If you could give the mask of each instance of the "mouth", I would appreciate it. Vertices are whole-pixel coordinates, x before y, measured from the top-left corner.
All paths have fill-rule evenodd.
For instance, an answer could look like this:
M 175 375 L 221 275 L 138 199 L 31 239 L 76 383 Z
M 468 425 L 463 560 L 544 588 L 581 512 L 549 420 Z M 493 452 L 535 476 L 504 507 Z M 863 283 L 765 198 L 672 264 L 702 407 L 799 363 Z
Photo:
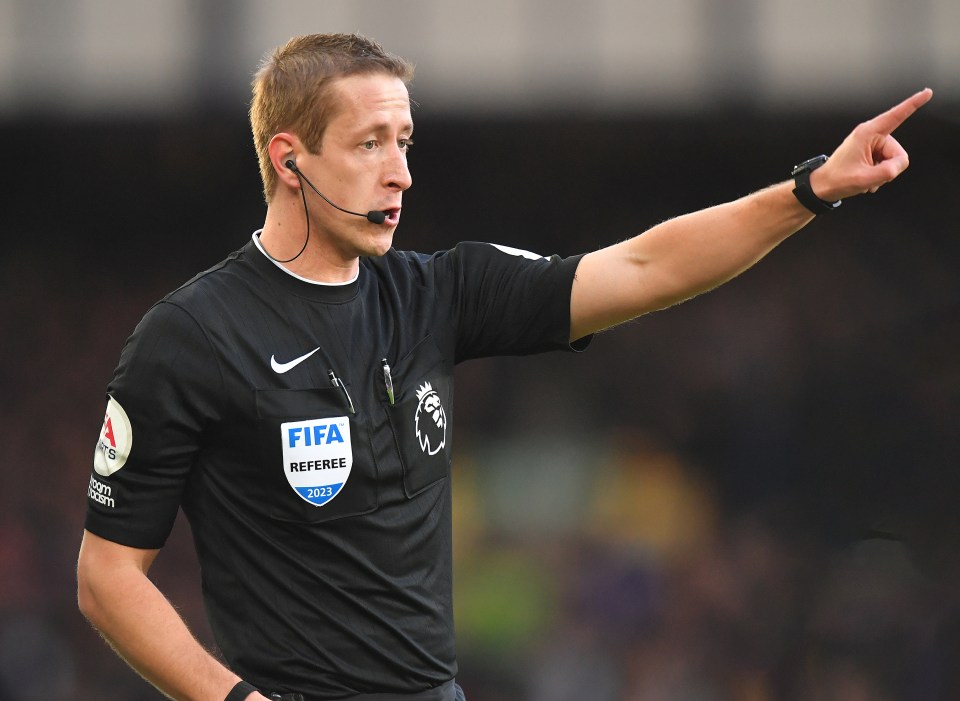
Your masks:
M 382 210 L 385 215 L 384 224 L 388 226 L 395 226 L 399 223 L 401 207 L 395 207 L 393 208 L 386 208 Z

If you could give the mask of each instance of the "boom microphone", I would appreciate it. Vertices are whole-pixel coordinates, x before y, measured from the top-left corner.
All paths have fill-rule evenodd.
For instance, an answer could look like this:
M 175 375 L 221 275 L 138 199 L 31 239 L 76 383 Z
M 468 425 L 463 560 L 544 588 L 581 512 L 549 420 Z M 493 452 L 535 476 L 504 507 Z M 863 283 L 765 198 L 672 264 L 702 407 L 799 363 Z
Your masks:
M 284 165 L 295 173 L 298 177 L 308 184 L 313 191 L 334 208 L 345 213 L 365 218 L 371 222 L 380 225 L 384 223 L 387 215 L 385 211 L 371 210 L 365 214 L 351 211 L 338 206 L 321 193 L 299 169 L 296 164 L 292 159 L 288 159 Z

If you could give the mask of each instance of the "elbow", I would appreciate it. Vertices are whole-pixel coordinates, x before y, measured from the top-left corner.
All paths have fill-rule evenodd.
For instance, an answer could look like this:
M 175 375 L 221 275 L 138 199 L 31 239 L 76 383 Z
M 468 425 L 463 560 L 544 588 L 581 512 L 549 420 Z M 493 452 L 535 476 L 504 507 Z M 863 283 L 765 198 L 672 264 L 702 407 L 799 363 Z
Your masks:
M 84 615 L 91 624 L 97 627 L 98 613 L 99 608 L 97 595 L 90 564 L 81 552 L 77 568 L 77 603 L 79 611 Z
M 77 590 L 77 605 L 79 610 L 95 628 L 100 629 L 105 615 L 105 603 L 110 601 L 112 591 L 115 594 L 123 573 L 115 568 L 115 563 L 110 557 L 105 557 L 101 548 L 96 547 L 100 542 L 85 535 L 78 557 L 76 574 Z
M 77 563 L 77 604 L 80 611 L 96 629 L 101 630 L 116 616 L 118 608 L 130 604 L 132 597 L 136 597 L 144 582 L 148 582 L 146 574 L 156 554 L 157 550 L 142 550 L 121 545 L 85 532 Z

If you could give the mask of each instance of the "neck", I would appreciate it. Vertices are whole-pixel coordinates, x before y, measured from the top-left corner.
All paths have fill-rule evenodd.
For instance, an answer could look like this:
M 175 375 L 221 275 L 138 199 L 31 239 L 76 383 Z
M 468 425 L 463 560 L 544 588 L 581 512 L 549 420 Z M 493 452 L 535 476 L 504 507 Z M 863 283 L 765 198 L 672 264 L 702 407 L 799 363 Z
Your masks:
M 329 239 L 314 221 L 307 241 L 307 228 L 302 205 L 299 199 L 294 203 L 290 201 L 282 202 L 275 200 L 269 204 L 260 239 L 261 244 L 268 254 L 284 267 L 297 275 L 316 282 L 335 283 L 348 282 L 356 278 L 359 266 L 359 258 L 340 255 L 329 243 Z

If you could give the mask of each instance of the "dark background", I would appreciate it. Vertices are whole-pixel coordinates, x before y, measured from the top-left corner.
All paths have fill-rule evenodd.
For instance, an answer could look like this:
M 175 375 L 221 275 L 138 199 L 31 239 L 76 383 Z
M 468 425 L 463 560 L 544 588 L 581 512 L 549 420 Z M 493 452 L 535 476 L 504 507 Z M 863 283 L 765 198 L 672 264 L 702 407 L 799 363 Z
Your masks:
M 471 701 L 595 699 L 957 699 L 958 604 L 960 353 L 960 136 L 955 112 L 935 101 L 896 133 L 913 158 L 909 171 L 875 195 L 852 199 L 786 242 L 757 267 L 710 294 L 596 337 L 587 354 L 477 361 L 459 368 L 456 406 L 457 592 L 462 681 Z M 256 161 L 245 120 L 204 113 L 169 120 L 20 118 L 1 124 L 5 242 L 0 258 L 3 424 L 0 495 L 0 695 L 7 699 L 159 699 L 112 654 L 76 611 L 74 568 L 83 525 L 85 490 L 109 380 L 124 341 L 151 302 L 245 243 L 264 216 Z M 553 115 L 475 120 L 417 114 L 417 138 L 396 246 L 431 252 L 470 238 L 565 255 L 597 249 L 681 213 L 731 199 L 785 178 L 792 164 L 833 148 L 866 113 L 772 114 L 730 105 L 714 113 L 600 120 Z M 203 640 L 209 642 L 187 530 L 181 523 L 153 569 L 158 581 Z M 874 113 L 902 98 L 878 96 Z

